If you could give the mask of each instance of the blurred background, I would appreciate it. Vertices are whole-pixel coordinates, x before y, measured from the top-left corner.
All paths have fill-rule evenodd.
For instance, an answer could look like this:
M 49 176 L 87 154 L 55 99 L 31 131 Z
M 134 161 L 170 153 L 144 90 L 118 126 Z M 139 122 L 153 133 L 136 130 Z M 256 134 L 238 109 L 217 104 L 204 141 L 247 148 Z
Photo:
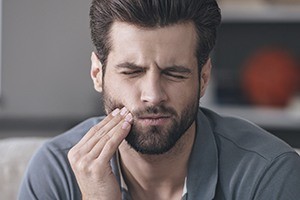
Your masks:
M 287 142 L 294 147 L 300 147 L 300 42 L 299 38 L 300 32 L 300 0 L 219 0 L 220 5 L 223 17 L 223 22 L 219 30 L 218 40 L 213 55 L 213 78 L 210 85 L 209 91 L 202 102 L 202 104 L 219 112 L 243 117 L 259 125 Z
M 100 96 L 94 91 L 90 75 L 90 56 L 93 49 L 90 38 L 89 27 L 89 11 L 90 1 L 74 0 L 2 0 L 2 34 L 1 85 L 0 108 L 0 137 L 37 136 L 45 137 L 57 135 L 81 121 L 89 117 L 102 114 Z
M 74 0 L 2 0 L 1 64 L 0 81 L 0 138 L 21 137 L 51 137 L 59 134 L 86 118 L 102 114 L 101 97 L 94 91 L 90 75 L 90 55 L 93 50 L 89 33 L 89 20 L 88 16 L 90 1 Z M 223 16 L 223 23 L 219 30 L 218 41 L 213 53 L 213 78 L 207 94 L 201 104 L 222 113 L 241 116 L 263 127 L 286 141 L 294 147 L 300 147 L 300 43 L 299 39 L 300 31 L 300 0 L 219 0 Z

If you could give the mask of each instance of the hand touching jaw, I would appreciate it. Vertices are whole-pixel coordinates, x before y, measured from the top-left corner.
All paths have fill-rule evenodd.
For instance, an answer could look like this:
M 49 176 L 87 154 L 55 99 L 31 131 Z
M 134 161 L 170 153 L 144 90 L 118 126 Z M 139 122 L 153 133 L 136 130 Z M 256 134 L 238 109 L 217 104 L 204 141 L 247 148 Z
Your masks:
M 116 109 L 98 124 L 91 128 L 87 134 L 69 151 L 68 156 L 69 161 L 75 175 L 82 194 L 83 199 L 106 199 L 121 199 L 121 193 L 119 185 L 112 171 L 110 164 L 110 160 L 117 150 L 120 144 L 128 134 L 132 123 L 132 114 L 128 112 L 126 108 L 120 109 Z

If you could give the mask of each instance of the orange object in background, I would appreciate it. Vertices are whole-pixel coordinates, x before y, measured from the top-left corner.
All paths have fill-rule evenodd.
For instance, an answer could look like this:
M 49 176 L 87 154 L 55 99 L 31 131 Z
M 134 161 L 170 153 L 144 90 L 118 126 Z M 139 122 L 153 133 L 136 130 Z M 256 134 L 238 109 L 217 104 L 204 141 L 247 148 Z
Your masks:
M 287 51 L 280 49 L 265 48 L 258 51 L 252 56 L 248 60 L 244 65 L 244 69 L 242 73 L 242 87 L 247 99 L 252 103 L 256 105 L 274 107 L 285 107 L 293 97 L 296 93 L 299 86 L 300 80 L 299 75 L 299 70 L 297 62 L 293 56 Z

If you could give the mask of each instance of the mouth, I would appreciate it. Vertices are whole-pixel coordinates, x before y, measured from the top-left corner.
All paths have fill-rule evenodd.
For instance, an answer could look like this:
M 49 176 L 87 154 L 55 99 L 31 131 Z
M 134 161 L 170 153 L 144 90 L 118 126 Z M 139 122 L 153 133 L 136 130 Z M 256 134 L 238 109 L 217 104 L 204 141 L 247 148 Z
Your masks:
M 171 116 L 169 115 L 143 115 L 145 116 L 141 116 L 136 120 L 142 124 L 146 126 L 152 126 L 165 125 L 171 118 Z

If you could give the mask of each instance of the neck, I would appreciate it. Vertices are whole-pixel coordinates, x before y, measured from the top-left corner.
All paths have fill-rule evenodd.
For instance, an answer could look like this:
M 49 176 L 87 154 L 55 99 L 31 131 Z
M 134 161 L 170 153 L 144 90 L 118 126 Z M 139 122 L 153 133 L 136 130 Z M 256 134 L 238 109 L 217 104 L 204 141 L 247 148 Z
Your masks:
M 122 143 L 119 148 L 122 172 L 125 181 L 128 187 L 129 192 L 133 199 L 180 199 L 182 194 L 185 178 L 187 175 L 188 160 L 193 146 L 196 128 L 195 129 L 195 121 L 171 150 L 161 155 L 147 155 L 141 154 L 132 149 L 126 142 Z

